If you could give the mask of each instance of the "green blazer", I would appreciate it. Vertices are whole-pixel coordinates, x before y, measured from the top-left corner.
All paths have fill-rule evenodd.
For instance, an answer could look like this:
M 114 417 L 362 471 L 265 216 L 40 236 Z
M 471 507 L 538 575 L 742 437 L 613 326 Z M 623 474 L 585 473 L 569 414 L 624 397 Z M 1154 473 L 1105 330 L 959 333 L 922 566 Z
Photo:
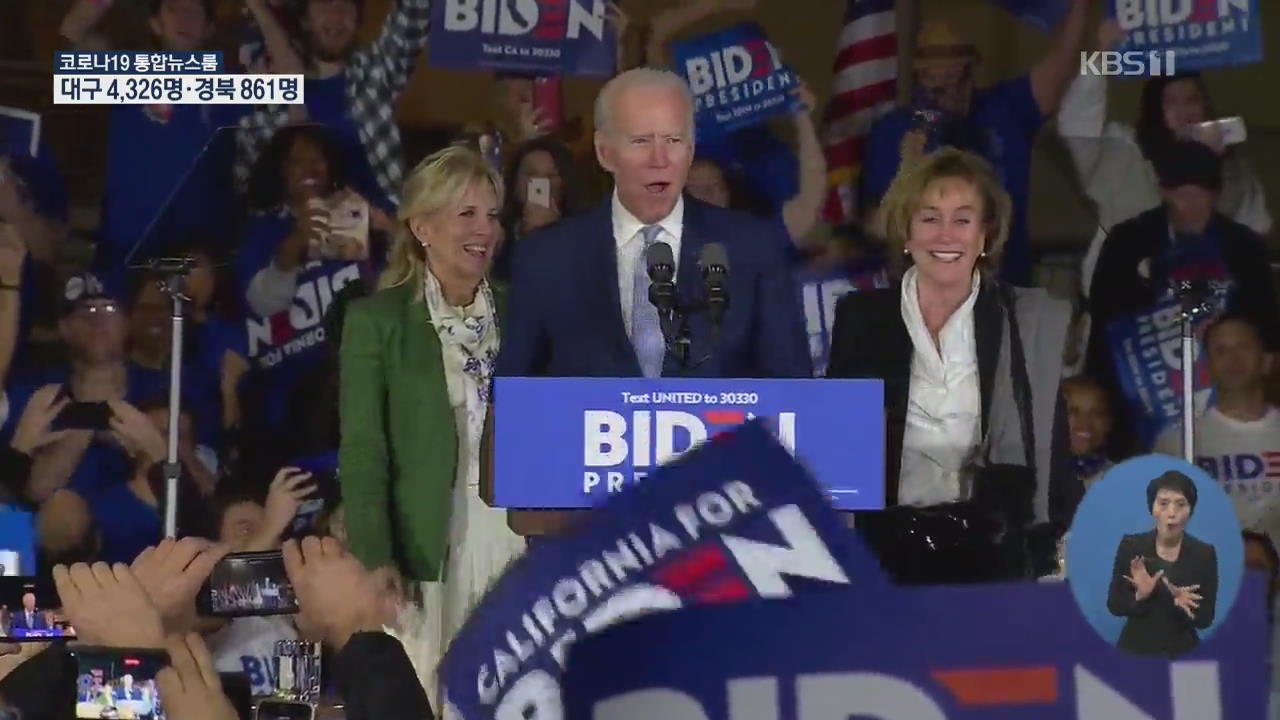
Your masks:
M 341 443 L 339 457 L 341 487 L 351 550 L 369 569 L 394 564 L 405 578 L 428 582 L 442 578 L 447 551 L 449 522 L 458 460 L 458 437 L 443 370 L 441 346 L 420 291 L 421 284 L 412 281 L 353 302 L 346 313 L 341 341 L 340 384 Z M 492 286 L 498 317 L 505 305 L 505 288 Z

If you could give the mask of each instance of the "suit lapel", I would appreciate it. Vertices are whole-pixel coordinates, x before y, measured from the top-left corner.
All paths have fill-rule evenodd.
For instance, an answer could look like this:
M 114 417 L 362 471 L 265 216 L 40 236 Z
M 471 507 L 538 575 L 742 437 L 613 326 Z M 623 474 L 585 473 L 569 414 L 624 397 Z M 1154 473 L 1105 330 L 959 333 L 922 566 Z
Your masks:
M 432 435 L 447 433 L 451 434 L 456 445 L 456 432 L 445 379 L 441 346 L 425 301 L 417 300 L 414 290 L 404 292 L 404 335 L 399 372 L 409 376 L 406 381 L 389 383 L 391 387 L 399 388 L 413 396 L 414 400 L 401 406 L 414 409 L 414 425 L 421 428 L 420 432 Z
M 873 332 L 870 336 L 879 349 L 874 353 L 882 358 L 879 376 L 885 379 L 884 389 L 889 436 L 885 493 L 887 508 L 897 504 L 897 497 L 904 432 L 909 399 L 910 381 L 914 347 L 901 312 L 901 285 L 898 292 L 883 292 L 885 307 L 872 315 L 885 318 L 886 322 L 879 332 Z
M 582 309 L 588 323 L 594 318 L 600 318 L 599 329 L 605 333 L 609 352 L 627 367 L 620 373 L 625 376 L 641 376 L 641 370 L 635 350 L 624 325 L 619 287 L 617 242 L 614 236 L 612 216 L 612 195 L 595 208 L 590 223 L 589 237 L 585 238 L 586 250 L 583 254 L 584 263 L 577 273 L 589 291 L 582 296 L 589 302 L 598 297 L 600 304 L 594 312 L 590 307 Z
M 980 285 L 974 311 L 975 335 L 977 349 L 981 404 L 981 434 L 985 439 L 989 422 L 989 413 L 994 386 L 994 382 L 1003 342 L 1003 316 L 997 288 L 994 281 L 984 279 Z
M 702 247 L 706 242 L 706 236 L 702 229 L 702 213 L 696 201 L 686 197 L 684 201 L 684 215 L 682 219 L 682 231 L 680 255 L 678 263 L 678 284 L 682 301 L 688 304 L 695 302 L 701 295 L 702 280 L 698 260 Z

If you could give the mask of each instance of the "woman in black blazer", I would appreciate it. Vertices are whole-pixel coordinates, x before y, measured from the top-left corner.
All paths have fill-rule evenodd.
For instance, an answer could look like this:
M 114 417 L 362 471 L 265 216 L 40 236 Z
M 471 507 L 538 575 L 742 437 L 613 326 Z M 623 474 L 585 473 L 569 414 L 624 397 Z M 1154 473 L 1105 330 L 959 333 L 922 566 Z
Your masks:
M 875 231 L 888 242 L 890 258 L 901 261 L 899 284 L 892 288 L 851 293 L 837 303 L 827 377 L 883 379 L 886 426 L 885 511 L 856 514 L 855 525 L 897 583 L 929 584 L 1016 579 L 1049 574 L 1056 565 L 1056 538 L 1065 531 L 1083 490 L 1073 470 L 1059 385 L 1070 307 L 1043 291 L 1011 288 L 995 278 L 1011 215 L 1011 202 L 991 166 L 979 156 L 945 147 L 899 172 L 878 212 Z
M 1113 615 L 1127 618 L 1117 643 L 1120 649 L 1136 654 L 1176 657 L 1197 648 L 1200 640 L 1198 631 L 1209 628 L 1215 617 L 1218 569 L 1215 547 L 1186 533 L 1186 526 L 1197 503 L 1197 491 L 1192 480 L 1180 472 L 1170 471 L 1150 481 L 1146 498 L 1156 526 L 1152 531 L 1124 536 L 1117 549 L 1107 605 Z

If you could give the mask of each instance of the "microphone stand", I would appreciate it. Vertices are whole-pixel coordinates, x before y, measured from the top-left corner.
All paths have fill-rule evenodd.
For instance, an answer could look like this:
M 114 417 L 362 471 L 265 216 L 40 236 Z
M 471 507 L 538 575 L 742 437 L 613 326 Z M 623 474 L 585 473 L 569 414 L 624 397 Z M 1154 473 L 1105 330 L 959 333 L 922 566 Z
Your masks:
M 1194 405 L 1194 362 L 1196 338 L 1194 332 L 1194 324 L 1197 319 L 1211 312 L 1211 304 L 1208 291 L 1189 281 L 1180 281 L 1177 290 L 1181 306 L 1181 356 L 1183 408 L 1182 406 L 1183 448 L 1184 459 L 1190 463 L 1195 464 L 1194 441 L 1195 410 Z
M 178 455 L 185 317 L 185 303 L 191 301 L 185 294 L 185 279 L 194 267 L 195 259 L 186 257 L 156 259 L 129 269 L 155 271 L 163 276 L 159 283 L 161 288 L 172 300 L 171 321 L 172 325 L 168 411 L 167 454 L 162 470 L 165 482 L 164 523 L 165 536 L 173 538 L 177 536 L 177 520 L 178 488 L 181 475 L 181 466 Z

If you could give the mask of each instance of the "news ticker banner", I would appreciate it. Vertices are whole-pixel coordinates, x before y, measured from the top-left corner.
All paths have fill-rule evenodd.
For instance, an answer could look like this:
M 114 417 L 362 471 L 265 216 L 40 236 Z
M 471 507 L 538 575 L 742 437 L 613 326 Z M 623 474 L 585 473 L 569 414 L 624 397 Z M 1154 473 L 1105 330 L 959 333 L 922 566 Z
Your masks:
M 254 105 L 273 104 L 302 104 L 305 99 L 304 75 L 250 74 L 225 74 L 221 52 L 134 52 L 120 51 L 102 52 L 69 51 L 55 53 L 55 67 L 53 75 L 53 101 L 55 105 L 156 105 L 201 104 Z
M 446 707 L 442 717 L 475 720 L 515 718 L 560 719 L 559 677 L 573 646 L 589 635 L 639 615 L 698 605 L 717 605 L 828 592 L 847 587 L 885 588 L 889 585 L 875 558 L 830 506 L 819 486 L 758 421 L 724 434 L 657 472 L 648 482 L 631 486 L 610 500 L 570 534 L 535 543 L 494 583 L 451 643 L 437 671 Z M 626 659 L 613 659 L 609 667 L 626 669 Z
M 494 501 L 499 508 L 583 508 L 595 505 L 633 485 L 641 484 L 656 468 L 712 437 L 756 418 L 762 419 L 780 441 L 814 474 L 838 510 L 882 509 L 884 505 L 885 454 L 882 382 L 870 380 L 635 378 L 498 378 L 494 388 Z
M 757 23 L 743 23 L 718 32 L 671 44 L 677 72 L 687 80 L 695 99 L 696 121 L 699 133 L 725 133 L 759 123 L 771 117 L 792 113 L 800 108 L 801 103 L 794 93 L 800 82 L 794 71 L 782 62 L 778 51 L 768 40 L 762 28 Z
M 1102 639 L 1083 617 L 1063 582 L 881 589 L 852 589 L 726 607 L 685 609 L 641 618 L 577 642 L 562 679 L 566 720 L 647 720 L 651 718 L 746 720 L 789 718 L 875 718 L 879 720 L 1075 720 L 1090 718 L 1120 720 L 1265 718 L 1268 693 L 1268 622 L 1264 608 L 1265 578 L 1251 573 L 1230 615 L 1218 630 L 1191 653 L 1176 659 L 1130 656 Z
M 1262 25 L 1259 0 L 1110 0 L 1109 13 L 1126 33 L 1126 39 L 1119 51 L 1171 52 L 1178 70 L 1186 71 L 1243 66 L 1263 61 Z
M 617 53 L 617 33 L 607 20 L 605 0 L 439 0 L 433 3 L 430 39 L 428 49 L 430 65 L 459 70 L 496 70 L 534 75 L 566 75 L 609 77 L 615 73 Z

